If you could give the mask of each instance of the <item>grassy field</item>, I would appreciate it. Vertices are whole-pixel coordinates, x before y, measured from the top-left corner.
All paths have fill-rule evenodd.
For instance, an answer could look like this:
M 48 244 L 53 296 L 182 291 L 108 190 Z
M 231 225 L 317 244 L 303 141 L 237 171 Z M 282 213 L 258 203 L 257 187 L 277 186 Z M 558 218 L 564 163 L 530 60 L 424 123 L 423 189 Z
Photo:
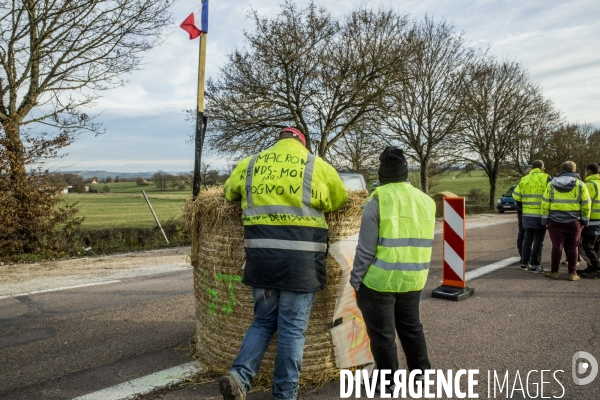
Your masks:
M 108 193 L 90 193 L 80 194 L 70 193 L 65 196 L 64 201 L 70 203 L 76 202 L 81 216 L 86 217 L 81 228 L 85 230 L 105 228 L 136 227 L 152 227 L 156 225 L 154 218 L 142 194 L 144 189 L 158 218 L 163 223 L 172 218 L 180 218 L 186 199 L 191 198 L 191 190 L 160 191 L 153 185 L 142 187 L 130 182 L 121 183 L 108 183 L 108 187 L 112 190 Z M 101 190 L 104 184 L 93 186 Z
M 148 186 L 141 187 L 132 182 L 121 182 L 119 183 L 109 183 L 110 193 L 93 193 L 77 194 L 71 193 L 65 196 L 64 201 L 69 203 L 78 202 L 79 214 L 86 218 L 82 225 L 82 229 L 87 230 L 92 229 L 113 228 L 154 227 L 156 223 L 142 194 L 142 190 L 146 191 L 155 212 L 162 224 L 172 218 L 180 218 L 186 199 L 191 198 L 191 189 L 159 191 L 151 182 Z M 431 189 L 431 194 L 443 191 L 449 191 L 460 196 L 467 196 L 470 190 L 474 188 L 479 188 L 487 195 L 489 191 L 488 179 L 482 171 L 475 171 L 471 175 L 451 173 L 443 178 L 442 182 Z M 508 188 L 516 183 L 500 181 L 497 190 L 497 197 L 506 192 Z M 100 184 L 93 186 L 101 191 L 104 184 Z M 410 179 L 416 182 L 416 176 Z
M 433 187 L 430 192 L 432 194 L 443 191 L 448 191 L 460 196 L 467 196 L 472 188 L 480 188 L 486 195 L 489 195 L 489 182 L 488 178 L 483 171 L 473 171 L 470 175 L 464 174 L 460 174 L 457 172 L 448 174 L 441 182 L 441 183 Z M 504 193 L 512 186 L 516 184 L 516 182 L 508 182 L 502 180 L 498 182 L 496 193 L 496 197 L 500 197 Z

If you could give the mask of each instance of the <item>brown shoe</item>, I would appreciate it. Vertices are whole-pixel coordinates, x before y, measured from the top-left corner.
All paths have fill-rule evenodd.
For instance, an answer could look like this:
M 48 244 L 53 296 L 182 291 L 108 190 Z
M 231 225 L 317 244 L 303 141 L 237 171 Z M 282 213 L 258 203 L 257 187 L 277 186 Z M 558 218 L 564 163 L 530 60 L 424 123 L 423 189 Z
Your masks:
M 580 280 L 580 276 L 575 273 L 576 274 L 572 274 L 570 273 L 569 272 L 567 280 L 568 279 L 570 281 L 576 281 Z
M 224 400 L 245 400 L 246 398 L 245 394 L 243 393 L 237 380 L 233 375 L 229 374 L 218 379 L 219 389 Z
M 553 279 L 559 279 L 558 274 L 558 272 L 547 272 L 543 275 L 546 277 Z

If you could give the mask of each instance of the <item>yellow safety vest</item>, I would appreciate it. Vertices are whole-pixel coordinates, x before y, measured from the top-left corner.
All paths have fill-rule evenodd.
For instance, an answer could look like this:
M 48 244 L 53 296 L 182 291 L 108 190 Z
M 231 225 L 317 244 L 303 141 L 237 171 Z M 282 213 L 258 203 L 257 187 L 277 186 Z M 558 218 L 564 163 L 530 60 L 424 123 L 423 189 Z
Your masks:
M 540 168 L 535 168 L 527 175 L 521 178 L 518 184 L 514 190 L 512 196 L 517 202 L 521 202 L 522 208 L 522 217 L 541 217 L 541 209 L 542 197 L 546 189 L 548 182 L 548 174 L 544 173 Z
M 600 190 L 599 192 L 600 184 L 600 174 L 594 174 L 586 177 L 585 182 L 587 188 L 592 202 L 591 209 L 589 226 L 600 225 Z
M 313 292 L 325 288 L 325 268 L 328 243 L 328 229 L 324 213 L 336 210 L 347 202 L 347 190 L 336 170 L 320 158 L 313 155 L 296 139 L 286 138 L 278 141 L 274 146 L 240 162 L 225 183 L 225 194 L 228 201 L 241 200 L 246 258 L 243 283 L 253 287 L 304 292 Z
M 379 236 L 375 259 L 369 267 L 362 281 L 365 286 L 381 292 L 394 292 L 399 293 L 422 290 L 426 283 L 431 257 L 432 246 L 434 235 L 436 204 L 430 197 L 407 183 L 399 182 L 384 185 L 377 187 L 371 197 L 378 195 L 380 220 L 379 229 Z
M 577 178 L 574 188 L 568 192 L 562 192 L 556 189 L 551 182 L 547 184 L 546 190 L 542 198 L 542 223 L 546 224 L 550 218 L 556 222 L 567 223 L 579 220 L 587 224 L 589 220 L 591 207 L 590 206 L 590 197 L 585 184 Z

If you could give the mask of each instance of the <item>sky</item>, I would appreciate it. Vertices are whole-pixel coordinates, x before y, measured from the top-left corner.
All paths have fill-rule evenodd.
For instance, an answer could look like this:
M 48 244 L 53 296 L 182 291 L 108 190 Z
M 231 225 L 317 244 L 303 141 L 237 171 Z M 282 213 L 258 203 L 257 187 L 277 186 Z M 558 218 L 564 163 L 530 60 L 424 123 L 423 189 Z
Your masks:
M 324 6 L 335 15 L 342 15 L 359 6 L 391 8 L 419 20 L 426 15 L 452 23 L 458 31 L 462 31 L 472 46 L 484 49 L 497 58 L 518 62 L 528 71 L 533 82 L 538 84 L 547 98 L 551 99 L 566 121 L 576 123 L 590 123 L 600 127 L 600 1 L 596 0 L 371 0 L 321 0 L 316 3 Z M 194 131 L 194 124 L 185 120 L 184 110 L 196 108 L 198 53 L 199 39 L 193 40 L 178 25 L 200 4 L 200 0 L 176 0 L 172 8 L 173 22 L 166 30 L 167 39 L 162 44 L 147 53 L 139 69 L 125 78 L 130 82 L 124 87 L 101 93 L 101 97 L 88 113 L 98 116 L 97 121 L 102 122 L 107 132 L 101 135 L 85 134 L 66 150 L 69 155 L 50 165 L 56 171 L 99 170 L 122 172 L 150 172 L 160 170 L 171 172 L 192 171 L 194 159 L 193 146 L 187 142 Z M 218 77 L 220 67 L 226 63 L 228 53 L 245 46 L 243 31 L 254 29 L 247 15 L 252 8 L 262 15 L 276 17 L 282 0 L 210 0 L 206 71 L 207 77 Z M 202 156 L 215 169 L 224 168 L 231 161 L 210 155 Z

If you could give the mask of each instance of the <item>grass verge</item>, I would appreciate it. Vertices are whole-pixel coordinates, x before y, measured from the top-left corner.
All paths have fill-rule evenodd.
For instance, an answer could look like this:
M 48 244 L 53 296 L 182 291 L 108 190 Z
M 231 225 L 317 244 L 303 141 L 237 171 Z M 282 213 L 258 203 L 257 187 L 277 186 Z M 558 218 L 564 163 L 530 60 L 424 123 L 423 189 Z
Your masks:
M 150 228 L 111 228 L 80 231 L 68 236 L 59 234 L 49 242 L 47 248 L 44 252 L 7 255 L 0 255 L 0 262 L 15 263 L 27 263 L 86 256 L 103 255 L 124 252 L 160 249 L 169 247 L 188 246 L 191 242 L 189 235 L 184 229 L 181 219 L 168 221 L 162 226 L 169 241 L 168 245 L 158 227 Z

